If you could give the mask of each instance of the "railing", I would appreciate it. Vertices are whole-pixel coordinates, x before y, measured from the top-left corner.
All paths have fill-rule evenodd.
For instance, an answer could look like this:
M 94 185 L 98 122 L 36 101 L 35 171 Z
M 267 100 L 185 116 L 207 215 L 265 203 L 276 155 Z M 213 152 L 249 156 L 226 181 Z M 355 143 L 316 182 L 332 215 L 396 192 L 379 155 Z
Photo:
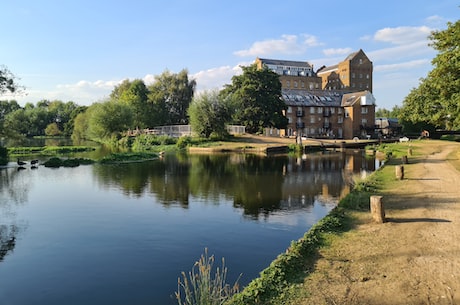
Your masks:
M 191 125 L 170 125 L 166 126 L 160 126 L 152 128 L 128 130 L 126 133 L 127 136 L 135 136 L 144 134 L 153 135 L 166 135 L 172 137 L 192 136 L 193 132 Z M 233 125 L 227 125 L 227 131 L 231 134 L 245 134 L 245 126 Z

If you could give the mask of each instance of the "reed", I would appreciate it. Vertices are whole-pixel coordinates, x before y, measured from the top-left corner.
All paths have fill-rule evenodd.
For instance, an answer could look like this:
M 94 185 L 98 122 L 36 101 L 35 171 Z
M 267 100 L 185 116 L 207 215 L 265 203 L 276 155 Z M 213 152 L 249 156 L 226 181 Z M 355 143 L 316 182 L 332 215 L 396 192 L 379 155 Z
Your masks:
M 227 269 L 225 266 L 224 258 L 222 258 L 222 264 L 221 268 L 217 267 L 214 277 L 212 277 L 213 267 L 215 259 L 213 255 L 209 256 L 206 247 L 205 253 L 201 255 L 200 259 L 195 263 L 191 271 L 187 273 L 183 272 L 180 274 L 183 276 L 178 278 L 178 290 L 175 295 L 179 305 L 222 305 L 234 295 L 239 292 L 238 278 L 232 286 L 226 283 L 227 277 Z

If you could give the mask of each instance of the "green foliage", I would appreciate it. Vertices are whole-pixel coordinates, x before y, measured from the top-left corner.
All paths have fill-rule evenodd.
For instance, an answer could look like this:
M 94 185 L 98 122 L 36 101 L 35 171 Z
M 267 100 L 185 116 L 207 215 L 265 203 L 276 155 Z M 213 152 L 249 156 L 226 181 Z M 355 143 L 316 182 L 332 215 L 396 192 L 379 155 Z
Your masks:
M 227 273 L 227 269 L 223 258 L 221 268 L 217 267 L 214 277 L 212 275 L 214 263 L 214 256 L 209 256 L 206 248 L 205 253 L 201 255 L 200 259 L 195 263 L 191 271 L 187 274 L 182 271 L 182 279 L 178 278 L 178 290 L 175 295 L 179 305 L 221 305 L 231 298 L 234 294 L 238 292 L 238 281 L 232 286 L 226 283 Z
M 48 155 L 52 155 L 70 153 L 92 151 L 96 149 L 94 147 L 84 146 L 40 146 L 38 147 L 14 147 L 8 148 L 9 154 L 14 156 L 23 155 L 31 155 L 35 154 Z
M 166 71 L 160 75 L 155 77 L 155 81 L 152 85 L 148 87 L 149 91 L 149 103 L 151 103 L 156 115 L 154 118 L 155 126 L 164 125 L 188 124 L 188 120 L 187 111 L 192 100 L 197 81 L 188 79 L 188 71 L 185 69 L 176 74 Z
M 81 158 L 75 158 L 63 159 L 56 157 L 52 157 L 54 158 L 51 158 L 42 164 L 46 167 L 57 168 L 62 166 L 65 167 L 76 167 L 80 165 L 86 165 L 94 163 L 94 161 L 89 159 Z
M 8 154 L 8 149 L 2 146 L 0 146 L 0 165 L 5 165 L 7 164 L 9 159 Z
M 222 92 L 223 95 L 231 99 L 235 110 L 233 118 L 236 123 L 246 126 L 246 131 L 250 133 L 258 133 L 263 132 L 264 127 L 285 128 L 287 124 L 287 120 L 283 113 L 287 108 L 281 97 L 281 85 L 278 75 L 266 67 L 260 69 L 254 64 L 247 67 L 242 67 L 243 75 L 232 76 L 232 84 L 227 86 Z
M 60 131 L 57 123 L 55 122 L 54 122 L 50 124 L 49 123 L 45 130 L 45 134 L 48 136 L 57 136 L 61 134 L 61 131 Z
M 131 146 L 134 151 L 154 150 L 158 150 L 156 146 L 162 146 L 175 145 L 178 140 L 178 139 L 164 135 L 159 136 L 157 135 L 148 135 L 144 134 L 135 137 Z
M 106 102 L 94 104 L 88 108 L 86 115 L 87 122 L 85 122 L 88 127 L 85 138 L 103 142 L 115 136 L 119 135 L 130 128 L 132 124 L 132 115 L 131 108 L 125 104 L 115 101 L 106 101 Z
M 182 136 L 184 137 L 180 137 L 177 142 L 176 145 L 179 149 L 184 149 L 190 145 L 192 144 L 192 138 L 188 136 Z
M 117 163 L 128 162 L 136 162 L 154 159 L 158 157 L 158 154 L 154 153 L 138 152 L 136 153 L 115 153 L 105 157 L 100 160 L 100 163 L 105 164 Z
M 456 22 L 447 24 L 447 29 L 433 32 L 430 38 L 432 41 L 431 45 L 439 52 L 432 61 L 433 69 L 429 72 L 427 77 L 421 80 L 419 86 L 413 89 L 405 99 L 403 105 L 400 115 L 400 119 L 404 122 L 409 122 L 424 129 L 426 125 L 433 126 L 433 129 L 439 128 L 449 130 L 455 130 L 460 129 L 460 48 L 458 47 L 460 43 L 460 20 Z
M 219 91 L 209 91 L 201 94 L 197 97 L 194 98 L 188 110 L 188 114 L 190 119 L 190 123 L 194 132 L 201 137 L 209 138 L 213 134 L 220 137 L 227 135 L 226 125 L 231 121 L 231 115 L 232 111 L 229 99 L 219 95 Z
M 9 92 L 14 93 L 23 89 L 24 88 L 17 83 L 15 75 L 9 71 L 9 69 L 5 66 L 0 66 L 0 95 L 6 92 Z

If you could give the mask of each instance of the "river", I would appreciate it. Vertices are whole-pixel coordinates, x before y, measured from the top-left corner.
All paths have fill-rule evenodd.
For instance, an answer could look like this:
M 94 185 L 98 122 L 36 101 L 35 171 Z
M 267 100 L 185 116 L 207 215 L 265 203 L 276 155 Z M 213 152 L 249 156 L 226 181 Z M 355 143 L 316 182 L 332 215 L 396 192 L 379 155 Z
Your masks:
M 299 238 L 314 224 L 328 213 L 349 190 L 348 180 L 354 175 L 362 175 L 376 170 L 375 160 L 364 156 L 363 151 L 351 151 L 346 153 L 332 152 L 309 154 L 302 157 L 284 156 L 263 157 L 254 155 L 232 154 L 206 155 L 168 154 L 164 158 L 147 162 L 113 165 L 94 165 L 53 169 L 42 166 L 20 170 L 12 164 L 7 168 L 0 169 L 0 303 L 9 305 L 42 304 L 51 305 L 68 304 L 151 304 L 168 305 L 177 304 L 173 294 L 177 289 L 177 280 L 182 271 L 188 272 L 207 247 L 209 254 L 215 255 L 217 267 L 224 256 L 231 283 L 241 274 L 240 284 L 244 286 L 290 245 L 291 241 Z

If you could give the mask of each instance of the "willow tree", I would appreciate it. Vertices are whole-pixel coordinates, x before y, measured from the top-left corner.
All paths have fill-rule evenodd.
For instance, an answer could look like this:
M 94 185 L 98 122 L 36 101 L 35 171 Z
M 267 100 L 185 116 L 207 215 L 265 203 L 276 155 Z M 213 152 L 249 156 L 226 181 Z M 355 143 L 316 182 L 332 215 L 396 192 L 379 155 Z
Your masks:
M 250 66 L 242 67 L 243 75 L 237 75 L 232 77 L 232 84 L 226 86 L 222 92 L 223 95 L 227 95 L 232 100 L 235 111 L 233 117 L 235 123 L 246 126 L 246 131 L 252 133 L 263 132 L 264 127 L 285 128 L 287 124 L 287 120 L 283 113 L 287 107 L 281 97 L 281 85 L 278 75 L 266 67 L 260 69 L 254 64 Z
M 460 129 L 460 21 L 447 24 L 447 29 L 440 31 L 435 31 L 430 35 L 431 45 L 438 53 L 432 61 L 433 68 L 428 74 L 426 78 L 421 79 L 418 87 L 412 89 L 408 96 L 404 99 L 400 117 L 402 120 L 422 127 L 424 124 L 433 126 L 433 128 L 440 128 L 450 130 L 456 130 Z

